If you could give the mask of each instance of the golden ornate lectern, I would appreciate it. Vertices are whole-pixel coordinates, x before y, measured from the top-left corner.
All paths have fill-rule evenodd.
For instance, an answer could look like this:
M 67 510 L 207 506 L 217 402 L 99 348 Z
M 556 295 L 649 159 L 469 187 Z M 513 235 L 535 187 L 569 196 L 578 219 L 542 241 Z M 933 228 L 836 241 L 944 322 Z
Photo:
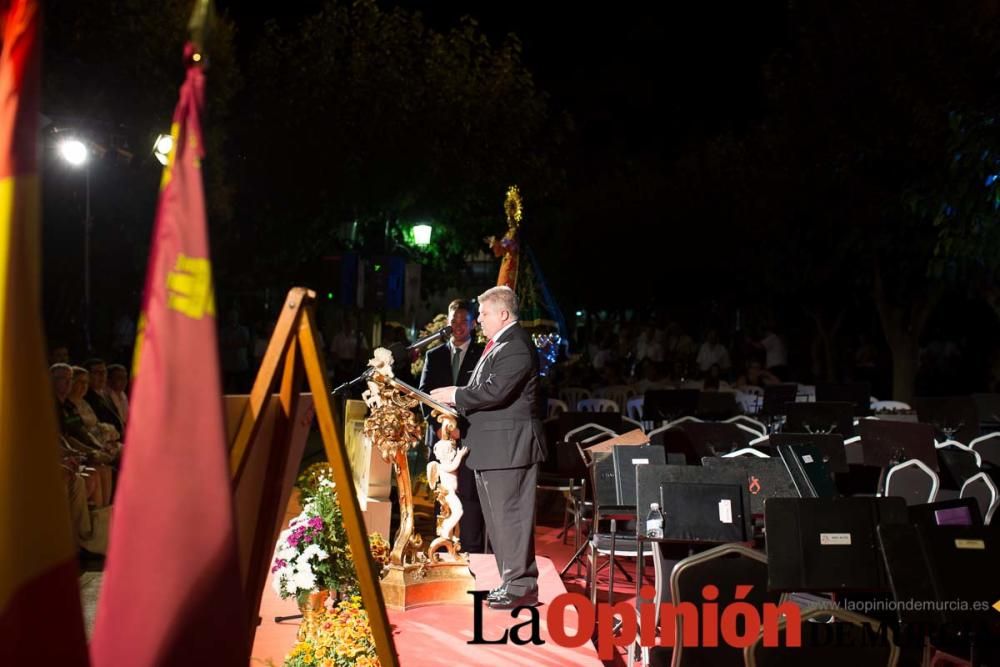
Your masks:
M 399 500 L 400 526 L 394 541 L 389 562 L 382 575 L 381 586 L 386 606 L 397 610 L 436 604 L 469 603 L 469 591 L 474 589 L 475 581 L 468 566 L 468 555 L 462 552 L 458 538 L 452 534 L 454 521 L 448 521 L 452 512 L 461 512 L 461 505 L 445 484 L 438 485 L 436 491 L 442 510 L 437 522 L 438 536 L 425 551 L 420 535 L 414 533 L 414 507 L 407 453 L 412 447 L 423 441 L 425 424 L 415 409 L 421 402 L 431 409 L 431 414 L 442 424 L 442 432 L 449 438 L 438 443 L 452 449 L 452 456 L 461 457 L 463 453 L 455 453 L 450 436 L 457 433 L 457 412 L 435 401 L 428 395 L 392 376 L 392 354 L 380 347 L 369 364 L 368 388 L 363 397 L 371 412 L 364 423 L 364 433 L 381 456 L 393 465 Z M 443 468 L 439 476 L 447 479 L 448 471 Z

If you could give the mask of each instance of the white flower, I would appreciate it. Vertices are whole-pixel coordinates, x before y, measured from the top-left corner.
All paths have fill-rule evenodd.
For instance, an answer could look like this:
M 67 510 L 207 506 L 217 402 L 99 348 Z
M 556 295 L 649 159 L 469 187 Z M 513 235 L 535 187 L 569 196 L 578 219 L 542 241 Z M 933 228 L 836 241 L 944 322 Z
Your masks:
M 308 590 L 313 589 L 316 583 L 316 578 L 311 568 L 308 564 L 302 565 L 300 564 L 292 576 L 290 582 L 299 589 Z
M 330 555 L 317 544 L 309 544 L 304 550 L 296 562 L 307 563 L 314 557 L 321 561 L 328 558 Z

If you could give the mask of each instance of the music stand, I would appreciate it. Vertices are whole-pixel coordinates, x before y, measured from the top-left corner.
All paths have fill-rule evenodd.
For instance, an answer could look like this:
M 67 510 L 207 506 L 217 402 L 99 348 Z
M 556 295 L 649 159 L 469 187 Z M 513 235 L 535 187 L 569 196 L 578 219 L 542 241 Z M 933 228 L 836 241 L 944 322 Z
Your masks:
M 703 419 L 721 421 L 740 414 L 736 401 L 736 395 L 732 392 L 710 391 L 701 391 L 695 415 Z
M 796 433 L 840 434 L 844 438 L 852 437 L 855 433 L 854 422 L 854 405 L 846 402 L 817 402 L 806 403 L 790 403 L 785 406 L 784 414 L 787 418 L 781 430 Z
M 1000 430 L 1000 394 L 996 393 L 980 393 L 971 395 L 977 407 L 981 429 L 984 433 Z
M 1000 571 L 996 567 L 1000 554 L 1000 526 L 935 526 L 906 524 L 878 526 L 878 536 L 893 595 L 897 602 L 896 614 L 900 623 L 957 630 L 955 638 L 968 643 L 970 665 L 979 665 L 980 638 L 1000 638 L 1000 616 L 991 610 L 975 608 L 975 604 L 1000 589 Z M 916 605 L 904 604 L 917 599 L 925 604 Z M 954 603 L 963 600 L 966 605 Z
M 795 498 L 799 497 L 796 487 L 782 461 L 777 458 L 760 458 L 753 456 L 738 456 L 729 458 L 707 457 L 702 460 L 703 466 L 710 469 L 736 469 L 743 473 L 749 495 L 751 512 L 755 516 L 763 516 L 765 501 L 777 497 Z
M 636 467 L 642 465 L 665 465 L 665 453 L 663 448 L 654 446 L 617 446 L 612 448 L 610 453 L 594 455 L 594 476 L 596 484 L 595 495 L 598 504 L 604 507 L 636 507 L 635 487 Z
M 876 527 L 881 523 L 907 523 L 908 517 L 905 501 L 901 498 L 774 498 L 765 505 L 765 529 L 768 560 L 768 590 L 780 592 L 851 592 L 888 591 L 888 581 L 878 545 Z
M 570 411 L 559 413 L 557 420 L 557 438 L 560 442 L 565 439 L 566 434 L 574 429 L 589 423 L 593 423 L 610 429 L 619 434 L 622 430 L 621 414 L 617 412 L 594 412 Z M 577 439 L 582 440 L 595 433 L 583 432 Z
M 788 445 L 794 449 L 807 445 L 811 446 L 820 453 L 823 461 L 831 473 L 847 473 L 849 468 L 842 436 L 838 434 L 792 433 L 787 431 L 773 434 L 768 437 L 770 445 L 776 449 L 781 446 Z
M 699 466 L 645 465 L 636 468 L 636 507 L 640 518 L 653 502 L 659 503 L 664 516 L 663 537 L 657 541 L 684 543 L 691 545 L 737 542 L 749 542 L 752 538 L 752 515 L 745 473 L 739 470 L 710 469 Z
M 798 384 L 794 383 L 784 383 L 780 384 L 767 385 L 763 389 L 763 403 L 760 411 L 760 415 L 766 417 L 773 417 L 786 414 L 784 411 L 786 405 L 790 403 L 794 403 L 798 392 Z
M 954 439 L 967 445 L 972 440 L 980 435 L 980 422 L 979 413 L 975 400 L 970 396 L 955 396 L 951 397 L 918 397 L 913 400 L 913 406 L 918 416 L 920 422 L 932 424 L 943 439 Z
M 674 427 L 686 434 L 692 443 L 694 451 L 700 454 L 699 458 L 704 457 L 718 456 L 735 450 L 747 447 L 754 436 L 746 431 L 731 423 L 713 423 L 685 422 Z
M 832 498 L 837 496 L 836 487 L 826 462 L 826 455 L 814 445 L 810 444 L 792 445 L 777 445 L 777 452 L 799 496 L 805 498 Z
M 847 402 L 854 405 L 854 416 L 866 416 L 871 414 L 871 385 L 867 382 L 855 382 L 851 383 L 816 383 L 816 402 Z
M 940 469 L 934 443 L 934 428 L 930 424 L 901 422 L 872 419 L 864 419 L 859 422 L 859 433 L 861 437 L 862 453 L 862 464 L 869 466 L 887 468 L 909 459 L 918 459 L 936 472 Z
M 663 421 L 668 422 L 686 416 L 693 416 L 697 412 L 701 391 L 694 389 L 681 389 L 677 390 L 649 390 L 644 393 L 643 414 L 644 420 Z
M 977 526 L 983 526 L 983 520 L 978 504 L 974 498 L 959 498 L 908 506 L 910 524 L 933 526 L 956 525 Z

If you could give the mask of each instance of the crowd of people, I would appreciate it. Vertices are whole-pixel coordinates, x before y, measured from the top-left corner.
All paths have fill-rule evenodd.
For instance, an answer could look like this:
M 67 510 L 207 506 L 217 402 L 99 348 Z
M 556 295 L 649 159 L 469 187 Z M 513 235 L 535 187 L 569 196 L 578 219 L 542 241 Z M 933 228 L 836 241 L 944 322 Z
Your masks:
M 107 546 L 108 527 L 125 427 L 129 417 L 128 390 L 129 372 L 123 364 L 108 364 L 104 359 L 93 357 L 78 365 L 71 364 L 67 348 L 59 346 L 52 350 L 49 369 L 59 426 L 62 463 L 71 513 L 73 537 L 82 554 L 105 554 Z

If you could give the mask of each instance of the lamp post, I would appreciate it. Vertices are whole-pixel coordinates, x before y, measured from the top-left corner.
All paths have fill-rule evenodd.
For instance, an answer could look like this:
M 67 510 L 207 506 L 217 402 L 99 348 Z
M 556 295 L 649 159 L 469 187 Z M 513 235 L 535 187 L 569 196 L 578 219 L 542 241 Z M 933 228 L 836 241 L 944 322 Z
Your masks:
M 85 175 L 85 212 L 83 224 L 84 228 L 84 296 L 83 300 L 85 344 L 89 353 L 91 347 L 90 322 L 91 300 L 90 238 L 91 220 L 90 197 L 90 184 L 89 149 L 83 141 L 73 138 L 67 138 L 60 142 L 58 148 L 60 156 L 74 168 L 83 168 Z

